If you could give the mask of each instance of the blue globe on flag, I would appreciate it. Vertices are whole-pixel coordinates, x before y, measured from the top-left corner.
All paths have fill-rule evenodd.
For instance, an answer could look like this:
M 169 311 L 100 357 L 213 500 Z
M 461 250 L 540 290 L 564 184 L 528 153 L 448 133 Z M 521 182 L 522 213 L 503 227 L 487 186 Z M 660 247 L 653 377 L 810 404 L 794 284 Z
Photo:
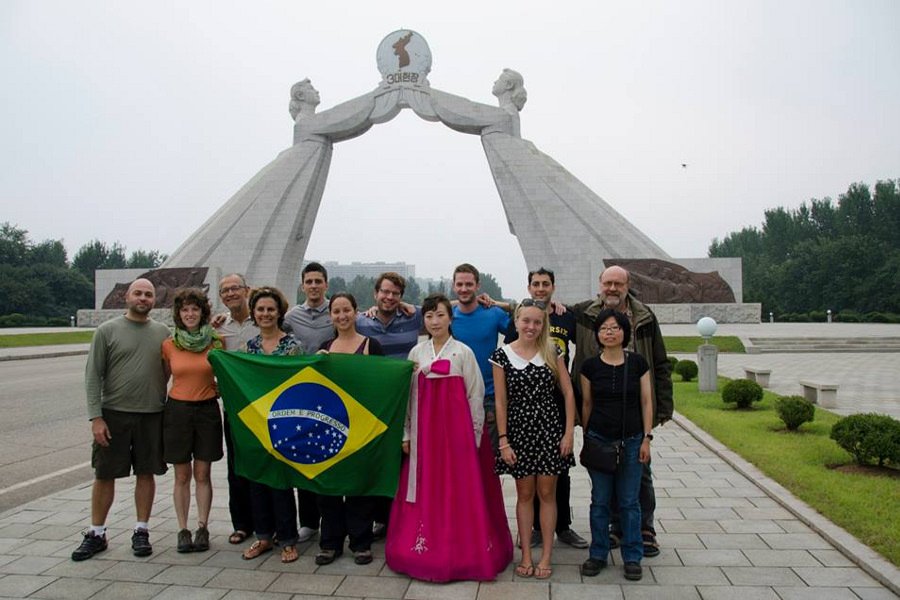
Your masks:
M 349 416 L 346 408 L 338 395 L 326 386 L 317 383 L 303 382 L 285 389 L 274 402 L 268 416 L 267 423 L 272 447 L 285 458 L 293 462 L 304 464 L 315 464 L 325 461 L 339 453 L 346 443 L 349 431 Z

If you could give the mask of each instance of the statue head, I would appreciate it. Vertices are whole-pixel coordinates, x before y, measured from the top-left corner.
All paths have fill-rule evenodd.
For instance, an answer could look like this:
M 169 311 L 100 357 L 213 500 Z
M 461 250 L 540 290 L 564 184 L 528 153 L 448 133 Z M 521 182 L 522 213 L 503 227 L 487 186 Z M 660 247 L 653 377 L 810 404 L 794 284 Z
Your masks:
M 492 92 L 498 99 L 501 107 L 511 104 L 517 111 L 521 111 L 527 99 L 527 92 L 524 87 L 524 80 L 521 74 L 514 70 L 505 67 L 493 86 Z
M 289 106 L 289 111 L 292 117 L 295 121 L 300 115 L 301 117 L 310 116 L 315 113 L 316 106 L 320 103 L 320 97 L 319 93 L 313 86 L 308 78 L 294 84 L 291 89 L 291 98 Z

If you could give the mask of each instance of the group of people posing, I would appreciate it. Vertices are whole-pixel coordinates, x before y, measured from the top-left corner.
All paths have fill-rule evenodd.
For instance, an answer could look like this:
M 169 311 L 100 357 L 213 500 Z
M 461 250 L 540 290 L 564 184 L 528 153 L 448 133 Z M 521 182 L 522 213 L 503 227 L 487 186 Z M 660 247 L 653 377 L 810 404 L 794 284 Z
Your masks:
M 589 550 L 581 574 L 592 577 L 606 567 L 610 549 L 621 546 L 625 578 L 641 579 L 641 558 L 660 553 L 653 524 L 655 501 L 650 464 L 652 429 L 671 418 L 673 405 L 670 368 L 658 323 L 652 312 L 629 293 L 628 271 L 614 266 L 601 273 L 598 299 L 567 306 L 553 301 L 555 273 L 543 268 L 528 273 L 528 298 L 512 306 L 479 294 L 479 271 L 463 263 L 453 273 L 454 302 L 441 294 L 429 295 L 419 307 L 402 302 L 406 281 L 397 273 L 382 273 L 374 284 L 375 307 L 359 314 L 355 297 L 343 292 L 327 297 L 328 271 L 316 262 L 303 268 L 300 283 L 306 302 L 289 310 L 284 294 L 271 286 L 251 289 L 240 274 L 223 277 L 218 292 L 229 313 L 211 318 L 209 300 L 200 289 L 179 290 L 173 306 L 174 332 L 148 318 L 155 299 L 151 282 L 137 279 L 128 289 L 126 314 L 100 326 L 94 336 L 86 370 L 88 409 L 94 439 L 92 521 L 72 559 L 84 560 L 107 548 L 106 519 L 113 499 L 115 479 L 134 473 L 137 520 L 131 540 L 135 556 L 151 554 L 148 523 L 155 490 L 154 477 L 175 465 L 174 506 L 179 529 L 176 546 L 179 553 L 209 549 L 208 521 L 212 498 L 211 463 L 221 459 L 227 445 L 229 500 L 233 529 L 227 541 L 239 545 L 254 534 L 255 539 L 242 553 L 248 561 L 280 547 L 282 562 L 298 560 L 297 545 L 320 534 L 315 563 L 325 566 L 341 557 L 346 541 L 357 565 L 372 562 L 372 541 L 386 535 L 385 561 L 392 570 L 426 581 L 491 580 L 510 565 L 514 551 L 498 476 L 509 473 L 515 480 L 517 537 L 521 555 L 515 566 L 516 577 L 551 578 L 554 536 L 567 545 Z M 326 352 L 383 355 L 415 362 L 402 446 L 403 460 L 395 498 L 321 496 L 305 490 L 281 490 L 243 479 L 233 471 L 235 453 L 226 418 L 223 425 L 214 376 L 206 356 L 214 348 L 272 355 Z M 622 461 L 613 475 L 591 469 L 590 544 L 572 529 L 569 470 L 573 466 L 576 422 L 594 440 L 622 444 Z M 196 531 L 187 528 L 193 480 L 197 515 Z

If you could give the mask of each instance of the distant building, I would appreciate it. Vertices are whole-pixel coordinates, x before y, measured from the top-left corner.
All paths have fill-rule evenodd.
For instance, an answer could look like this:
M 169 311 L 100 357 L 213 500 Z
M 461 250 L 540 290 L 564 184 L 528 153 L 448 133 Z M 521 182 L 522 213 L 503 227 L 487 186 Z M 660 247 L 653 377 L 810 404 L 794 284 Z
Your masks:
M 303 266 L 311 262 L 319 262 L 327 269 L 329 280 L 339 277 L 349 283 L 358 276 L 369 278 L 375 278 L 382 273 L 391 271 L 399 274 L 407 279 L 415 278 L 415 265 L 399 262 L 394 263 L 381 261 L 375 262 L 352 262 L 348 264 L 343 264 L 336 261 L 304 261 Z

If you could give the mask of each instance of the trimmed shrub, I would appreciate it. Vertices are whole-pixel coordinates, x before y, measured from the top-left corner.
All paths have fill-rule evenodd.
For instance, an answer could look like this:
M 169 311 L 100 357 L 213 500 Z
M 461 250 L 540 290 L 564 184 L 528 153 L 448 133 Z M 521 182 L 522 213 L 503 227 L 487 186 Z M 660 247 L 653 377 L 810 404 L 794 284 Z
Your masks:
M 844 309 L 837 314 L 833 315 L 833 319 L 838 322 L 857 323 L 862 322 L 862 317 L 857 311 Z
M 785 424 L 788 430 L 795 431 L 805 422 L 813 422 L 816 408 L 802 396 L 793 395 L 795 396 L 782 396 L 776 401 L 775 408 L 780 418 Z
M 674 356 L 669 355 L 667 358 L 671 366 L 672 372 L 674 373 L 676 372 L 675 368 L 677 365 L 679 361 L 675 356 Z
M 840 446 L 852 455 L 858 464 L 866 464 L 876 461 L 879 466 L 884 466 L 886 460 L 900 466 L 900 421 L 888 416 L 871 413 L 851 415 L 840 420 L 832 428 L 830 436 Z
M 698 365 L 694 361 L 687 359 L 678 361 L 675 367 L 675 372 L 680 375 L 683 381 L 688 382 L 694 379 L 698 375 L 699 371 Z
M 809 320 L 813 322 L 827 322 L 827 313 L 823 310 L 815 310 L 808 313 Z
M 763 396 L 763 388 L 756 382 L 744 379 L 736 379 L 727 383 L 722 390 L 722 398 L 725 403 L 735 403 L 739 409 L 745 409 L 750 408 L 753 402 L 757 402 L 761 400 Z

